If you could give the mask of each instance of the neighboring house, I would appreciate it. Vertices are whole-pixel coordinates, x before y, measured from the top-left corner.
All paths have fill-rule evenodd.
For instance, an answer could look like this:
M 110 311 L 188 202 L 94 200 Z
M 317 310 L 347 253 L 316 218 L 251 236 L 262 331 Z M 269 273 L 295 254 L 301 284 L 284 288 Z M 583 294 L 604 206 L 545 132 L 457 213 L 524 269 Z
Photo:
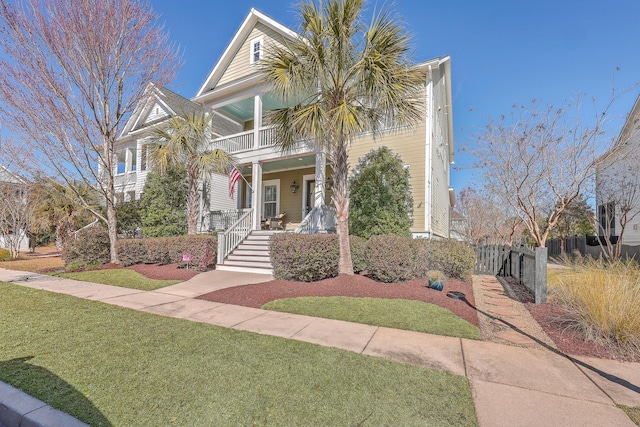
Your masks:
M 12 172 L 4 166 L 0 165 L 0 195 L 3 199 L 0 203 L 0 210 L 8 210 L 5 212 L 0 211 L 0 221 L 4 221 L 0 226 L 0 248 L 9 248 L 11 242 L 16 244 L 17 249 L 21 250 L 25 250 L 29 249 L 29 240 L 24 229 L 19 229 L 16 237 L 15 231 L 8 235 L 2 233 L 12 229 L 15 223 L 20 221 L 24 217 L 23 212 L 15 209 L 15 206 L 4 206 L 5 203 L 13 203 L 17 202 L 26 203 L 24 196 L 24 189 L 26 182 L 22 177 Z M 19 239 L 14 242 L 15 238 Z
M 469 229 L 468 224 L 466 218 L 459 212 L 452 208 L 450 212 L 450 238 L 453 239 L 464 242 L 470 242 Z
M 165 88 L 150 85 L 148 98 L 139 105 L 130 118 L 118 141 L 118 158 L 116 188 L 124 201 L 140 197 L 148 169 L 146 150 L 150 125 L 159 125 L 170 115 L 189 110 L 203 109 L 212 116 L 213 124 L 218 133 L 211 143 L 212 148 L 221 148 L 235 156 L 239 170 L 247 181 L 239 180 L 233 199 L 229 197 L 227 176 L 213 175 L 202 194 L 201 231 L 218 228 L 223 217 L 224 228 L 244 215 L 243 227 L 259 231 L 265 220 L 286 212 L 284 221 L 288 229 L 297 228 L 298 232 L 317 232 L 323 223 L 331 228 L 331 165 L 325 152 L 317 151 L 312 145 L 301 143 L 295 151 L 284 154 L 272 144 L 274 128 L 265 120 L 269 110 L 284 106 L 283 102 L 264 84 L 256 66 L 268 45 L 296 38 L 293 31 L 258 11 L 252 9 L 198 92 L 190 101 Z M 384 145 L 399 155 L 410 171 L 414 205 L 412 234 L 416 237 L 449 238 L 451 198 L 449 184 L 450 165 L 454 159 L 450 59 L 446 55 L 415 65 L 424 72 L 426 113 L 423 121 L 414 128 L 390 131 L 374 138 L 368 133 L 356 140 L 350 148 L 349 154 L 352 164 L 371 150 Z
M 611 236 L 614 244 L 622 233 L 622 243 L 628 245 L 640 245 L 640 95 L 636 100 L 612 148 L 604 154 L 596 169 L 596 208 L 597 232 L 599 236 Z

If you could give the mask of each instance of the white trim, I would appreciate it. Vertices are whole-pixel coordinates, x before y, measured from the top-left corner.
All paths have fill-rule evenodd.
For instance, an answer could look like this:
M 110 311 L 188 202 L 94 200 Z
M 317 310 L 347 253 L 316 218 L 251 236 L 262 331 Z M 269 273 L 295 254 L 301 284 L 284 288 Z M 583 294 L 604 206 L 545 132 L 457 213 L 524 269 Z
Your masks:
M 301 210 L 302 214 L 303 220 L 307 213 L 309 212 L 305 212 L 305 207 L 306 209 L 305 203 L 307 196 L 307 182 L 310 181 L 315 181 L 316 176 L 314 175 L 316 174 L 306 174 L 308 175 L 303 175 L 302 184 L 303 191 L 302 192 Z M 314 196 L 313 202 L 315 203 L 315 193 Z M 313 209 L 314 205 L 309 208 Z M 315 186 L 314 188 L 314 194 L 315 192 Z
M 299 37 L 297 33 L 264 14 L 253 8 L 251 10 L 218 61 L 198 92 L 196 98 L 202 96 L 206 91 L 208 87 L 214 88 L 217 83 L 224 73 L 224 72 L 235 56 L 240 46 L 247 38 L 257 23 L 259 22 L 288 38 L 295 39 Z
M 261 186 L 262 190 L 261 211 L 261 217 L 266 220 L 267 219 L 264 215 L 265 209 L 265 186 L 276 186 L 276 215 L 280 214 L 280 179 L 274 179 L 270 180 L 263 181 Z
M 258 61 L 262 60 L 264 56 L 264 36 L 260 36 L 255 38 L 250 41 L 250 65 L 254 65 Z M 259 44 L 258 59 L 256 62 L 255 53 L 255 45 Z

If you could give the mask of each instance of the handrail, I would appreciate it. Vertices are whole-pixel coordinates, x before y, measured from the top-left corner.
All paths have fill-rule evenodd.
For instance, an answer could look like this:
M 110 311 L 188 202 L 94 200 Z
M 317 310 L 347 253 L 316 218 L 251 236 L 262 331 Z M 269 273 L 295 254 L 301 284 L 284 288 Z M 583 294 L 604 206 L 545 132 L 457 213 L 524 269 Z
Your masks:
M 313 208 L 294 231 L 294 233 L 301 234 L 310 234 L 334 232 L 336 227 L 336 223 L 335 208 L 323 204 L 322 206 Z
M 222 264 L 227 256 L 249 235 L 253 227 L 252 217 L 253 209 L 250 209 L 245 213 L 233 224 L 225 231 L 218 233 L 218 264 Z
M 243 131 L 245 132 L 238 133 L 217 138 L 211 141 L 213 145 L 218 147 L 229 153 L 232 153 L 252 149 L 254 142 L 254 131 Z

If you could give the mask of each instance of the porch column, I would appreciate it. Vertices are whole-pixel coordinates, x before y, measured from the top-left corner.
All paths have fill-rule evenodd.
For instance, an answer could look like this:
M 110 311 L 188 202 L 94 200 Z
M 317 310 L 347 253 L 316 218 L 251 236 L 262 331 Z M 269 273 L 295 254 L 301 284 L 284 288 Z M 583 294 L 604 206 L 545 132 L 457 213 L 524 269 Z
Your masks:
M 326 155 L 323 150 L 317 150 L 316 153 L 315 176 L 315 194 L 314 207 L 319 207 L 325 204 L 325 183 L 326 175 Z
M 262 197 L 262 166 L 260 162 L 254 161 L 252 164 L 252 184 L 253 190 L 252 195 L 253 219 L 252 217 L 253 227 L 254 230 L 260 230 L 261 226 Z
M 254 149 L 258 149 L 260 145 L 260 129 L 262 126 L 262 100 L 260 94 L 256 94 L 254 98 Z

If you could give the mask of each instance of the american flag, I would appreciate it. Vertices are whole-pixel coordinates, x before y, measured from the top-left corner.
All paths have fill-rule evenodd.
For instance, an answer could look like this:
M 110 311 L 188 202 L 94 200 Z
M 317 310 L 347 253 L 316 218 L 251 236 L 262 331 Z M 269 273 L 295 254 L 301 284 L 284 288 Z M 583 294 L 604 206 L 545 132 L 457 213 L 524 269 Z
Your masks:
M 232 200 L 234 196 L 235 185 L 240 178 L 241 176 L 240 172 L 238 171 L 236 167 L 232 166 L 229 175 L 229 196 Z

